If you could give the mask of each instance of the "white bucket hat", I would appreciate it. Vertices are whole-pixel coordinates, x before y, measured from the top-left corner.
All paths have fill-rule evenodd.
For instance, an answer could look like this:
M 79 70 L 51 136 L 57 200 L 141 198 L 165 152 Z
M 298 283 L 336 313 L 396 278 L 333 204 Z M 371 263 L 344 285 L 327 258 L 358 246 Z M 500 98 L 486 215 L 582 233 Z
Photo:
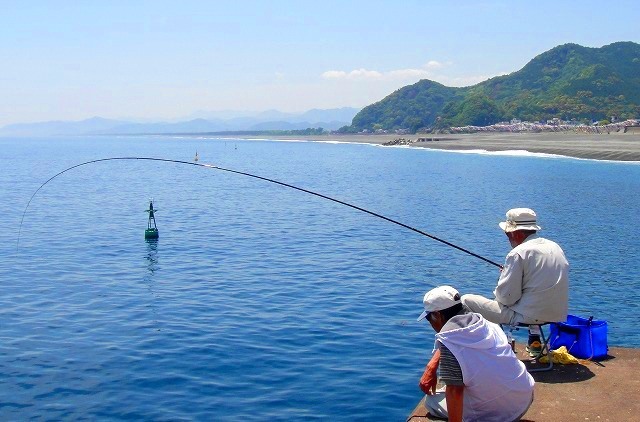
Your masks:
M 424 295 L 423 302 L 425 309 L 416 321 L 420 321 L 426 317 L 428 313 L 447 309 L 457 304 L 461 303 L 460 295 L 456 289 L 450 286 L 440 286 L 431 290 Z
M 501 229 L 506 232 L 511 232 L 519 230 L 533 230 L 537 231 L 542 229 L 537 223 L 537 218 L 536 214 L 532 209 L 526 208 L 516 208 L 514 209 L 510 209 L 506 214 L 506 221 L 498 223 Z

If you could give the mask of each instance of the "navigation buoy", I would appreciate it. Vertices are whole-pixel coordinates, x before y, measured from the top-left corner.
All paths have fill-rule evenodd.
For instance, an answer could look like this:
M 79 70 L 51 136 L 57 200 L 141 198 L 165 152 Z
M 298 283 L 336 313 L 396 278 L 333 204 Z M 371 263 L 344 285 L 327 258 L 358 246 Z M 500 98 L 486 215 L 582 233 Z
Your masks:
M 148 223 L 148 227 L 145 231 L 145 239 L 159 239 L 159 233 L 157 228 L 154 214 L 156 210 L 153 206 L 153 200 L 150 200 L 149 209 L 145 211 L 149 213 Z
M 195 155 L 194 162 L 198 162 L 199 160 L 198 152 L 196 151 Z

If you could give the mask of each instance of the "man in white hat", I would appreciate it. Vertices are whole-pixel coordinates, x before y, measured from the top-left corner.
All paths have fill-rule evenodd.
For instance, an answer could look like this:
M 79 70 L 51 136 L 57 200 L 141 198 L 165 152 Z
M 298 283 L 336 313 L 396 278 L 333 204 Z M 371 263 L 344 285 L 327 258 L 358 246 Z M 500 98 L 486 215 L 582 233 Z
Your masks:
M 424 311 L 417 320 L 427 319 L 436 333 L 437 360 L 440 371 L 440 381 L 446 385 L 445 389 L 434 393 L 428 391 L 425 404 L 431 415 L 453 421 L 469 421 L 498 422 L 518 420 L 525 414 L 533 400 L 534 381 L 521 361 L 515 356 L 502 329 L 497 325 L 487 321 L 480 314 L 467 312 L 456 289 L 449 286 L 440 286 L 426 293 L 423 300 Z
M 513 249 L 508 253 L 494 293 L 495 299 L 489 299 L 479 295 L 466 294 L 462 298 L 463 304 L 473 311 L 481 314 L 489 321 L 500 324 L 516 325 L 520 323 L 531 324 L 550 322 L 565 321 L 568 313 L 568 276 L 569 264 L 562 249 L 555 242 L 538 236 L 536 232 L 541 229 L 537 222 L 537 215 L 533 210 L 526 208 L 515 208 L 506 212 L 506 221 L 499 223 L 500 228 L 505 232 Z M 530 332 L 529 343 L 530 354 L 536 355 L 541 347 L 539 333 Z

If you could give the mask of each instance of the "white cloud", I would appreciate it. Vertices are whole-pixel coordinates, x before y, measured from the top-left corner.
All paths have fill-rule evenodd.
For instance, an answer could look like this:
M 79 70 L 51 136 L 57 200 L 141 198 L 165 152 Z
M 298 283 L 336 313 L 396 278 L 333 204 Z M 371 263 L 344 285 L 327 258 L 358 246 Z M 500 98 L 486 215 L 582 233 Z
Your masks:
M 381 79 L 384 75 L 380 72 L 372 70 L 367 70 L 362 68 L 349 72 L 348 78 L 353 79 Z
M 349 72 L 333 70 L 327 71 L 320 76 L 325 79 L 347 79 L 351 80 L 366 79 L 381 79 L 383 76 L 383 74 L 377 71 L 372 71 L 362 68 L 361 69 L 353 70 Z
M 346 78 L 347 73 L 343 71 L 339 71 L 331 70 L 332 71 L 327 71 L 322 74 L 321 77 L 325 79 L 342 79 Z
M 429 74 L 425 70 L 417 69 L 406 69 L 394 70 L 386 72 L 382 72 L 374 70 L 369 70 L 362 68 L 346 72 L 347 71 L 332 70 L 324 72 L 321 76 L 324 79 L 360 80 L 388 80 L 407 79 L 426 76 Z
M 387 73 L 387 76 L 392 79 L 416 79 L 416 78 L 420 79 L 425 78 L 430 76 L 430 72 L 426 70 L 422 69 L 401 69 L 399 70 L 394 70 Z
M 429 69 L 439 69 L 445 66 L 446 65 L 442 63 L 434 60 L 429 60 L 424 66 L 424 68 Z M 452 63 L 448 63 L 449 66 Z
M 391 81 L 410 82 L 422 79 L 430 79 L 448 86 L 458 87 L 474 85 L 495 76 L 503 75 L 504 73 L 489 76 L 485 75 L 475 75 L 453 76 L 443 73 L 443 69 L 454 65 L 450 62 L 440 62 L 435 60 L 431 60 L 419 68 L 413 68 L 399 69 L 382 72 L 374 70 L 369 70 L 362 68 L 350 71 L 332 70 L 324 72 L 321 77 L 328 80 L 357 80 L 364 81 L 369 80 L 390 82 Z
M 434 60 L 433 59 L 420 68 L 411 68 L 391 70 L 384 72 L 373 70 L 369 70 L 362 68 L 349 71 L 331 70 L 322 73 L 321 77 L 325 79 L 362 80 L 413 80 L 434 77 L 432 71 L 450 65 L 450 63 L 445 64 Z

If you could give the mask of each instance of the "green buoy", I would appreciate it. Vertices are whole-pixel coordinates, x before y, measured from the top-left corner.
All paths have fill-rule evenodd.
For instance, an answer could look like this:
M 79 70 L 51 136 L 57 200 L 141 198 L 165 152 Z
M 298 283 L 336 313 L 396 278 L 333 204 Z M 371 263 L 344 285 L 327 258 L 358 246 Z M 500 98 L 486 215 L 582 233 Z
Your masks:
M 145 231 L 145 239 L 159 239 L 159 233 L 156 224 L 154 212 L 156 211 L 153 206 L 153 200 L 150 200 L 149 209 L 145 211 L 149 213 L 148 223 L 148 227 Z

